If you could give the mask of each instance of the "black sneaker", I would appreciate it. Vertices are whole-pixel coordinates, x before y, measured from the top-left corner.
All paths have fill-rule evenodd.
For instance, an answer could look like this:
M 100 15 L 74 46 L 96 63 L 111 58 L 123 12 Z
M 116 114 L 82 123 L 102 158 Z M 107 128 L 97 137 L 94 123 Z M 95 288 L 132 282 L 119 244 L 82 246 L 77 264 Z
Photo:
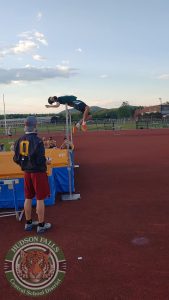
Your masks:
M 44 233 L 44 232 L 52 227 L 51 223 L 45 223 L 44 226 L 37 226 L 37 233 L 39 234 Z
M 33 227 L 34 228 L 38 225 L 38 221 L 34 221 L 30 224 L 27 224 L 26 222 L 25 227 L 25 231 L 32 231 Z

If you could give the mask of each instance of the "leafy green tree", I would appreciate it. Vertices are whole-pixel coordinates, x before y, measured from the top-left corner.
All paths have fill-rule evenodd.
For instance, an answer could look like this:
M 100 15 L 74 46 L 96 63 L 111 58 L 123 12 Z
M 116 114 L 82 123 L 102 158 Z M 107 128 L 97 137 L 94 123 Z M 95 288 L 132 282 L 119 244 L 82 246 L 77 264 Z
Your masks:
M 137 106 L 133 106 L 129 105 L 128 101 L 124 101 L 118 109 L 118 118 L 132 118 L 136 109 L 138 108 Z

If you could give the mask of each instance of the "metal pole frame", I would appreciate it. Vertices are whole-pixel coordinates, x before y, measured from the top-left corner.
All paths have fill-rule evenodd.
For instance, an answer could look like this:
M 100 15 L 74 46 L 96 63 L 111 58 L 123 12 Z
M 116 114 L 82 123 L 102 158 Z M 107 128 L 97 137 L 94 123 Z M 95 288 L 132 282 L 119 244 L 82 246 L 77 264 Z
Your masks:
M 69 143 L 67 143 L 68 159 L 68 164 L 67 171 L 68 169 L 69 192 L 68 194 L 63 194 L 61 197 L 62 200 L 79 200 L 80 198 L 80 194 L 78 194 L 72 193 L 72 179 L 71 181 L 72 168 L 73 168 L 71 156 L 70 154 Z M 68 141 L 69 142 L 71 141 L 73 144 L 72 133 L 71 115 L 71 114 L 68 109 L 68 105 L 66 102 L 65 106 L 66 122 L 66 138 Z
M 13 196 L 14 206 L 15 210 L 13 211 L 9 211 L 1 212 L 0 214 L 0 218 L 11 216 L 15 215 L 17 220 L 20 221 L 21 221 L 24 213 L 24 208 L 23 210 L 19 210 L 18 205 L 17 197 L 16 192 L 15 185 L 18 181 L 18 179 L 8 179 L 6 180 L 0 180 L 0 188 L 3 185 L 9 185 L 7 186 L 11 185 L 12 186 Z
M 72 193 L 72 175 L 71 177 L 72 169 L 72 161 L 70 153 L 69 144 L 69 143 L 67 143 L 68 159 L 68 168 L 67 166 L 68 174 L 68 178 L 69 190 L 69 194 L 65 194 L 61 196 L 62 200 L 79 200 L 80 198 L 80 194 L 78 194 Z M 71 118 L 71 114 L 69 110 L 68 109 L 68 105 L 66 102 L 65 106 L 66 118 L 66 137 L 68 142 L 71 140 L 72 143 L 72 131 Z
M 69 123 L 70 137 L 70 141 L 73 145 L 73 141 L 72 128 L 72 123 L 71 114 L 70 110 L 68 110 L 69 114 Z

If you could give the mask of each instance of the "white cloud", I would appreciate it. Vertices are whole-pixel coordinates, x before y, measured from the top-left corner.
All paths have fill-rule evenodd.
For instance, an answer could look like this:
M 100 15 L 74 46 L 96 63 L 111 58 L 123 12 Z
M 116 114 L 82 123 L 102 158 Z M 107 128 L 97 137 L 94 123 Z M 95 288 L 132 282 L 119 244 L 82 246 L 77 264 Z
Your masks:
M 169 74 L 165 73 L 167 74 L 162 74 L 156 78 L 163 80 L 169 80 Z
M 41 56 L 37 54 L 35 55 L 33 55 L 32 58 L 37 61 L 42 61 L 46 60 L 46 58 Z
M 60 65 L 55 66 L 59 69 L 58 70 L 64 71 L 64 72 L 70 69 L 69 68 L 68 66 Z
M 2 58 L 6 55 L 6 51 L 4 50 L 0 50 L 0 58 Z
M 99 75 L 101 76 L 99 77 L 104 79 L 108 77 L 108 75 L 107 74 L 106 74 Z
M 14 47 L 9 49 L 9 53 L 18 54 L 22 54 L 31 52 L 32 50 L 38 48 L 38 46 L 35 42 L 28 40 L 23 40 L 22 42 L 22 40 L 18 42 L 18 44 Z
M 0 57 L 2 58 L 6 56 L 7 55 L 12 55 L 25 54 L 31 52 L 33 50 L 38 48 L 38 44 L 35 43 L 35 42 L 28 40 L 20 40 L 16 45 L 12 47 L 6 48 L 0 50 Z
M 38 12 L 37 16 L 37 20 L 40 21 L 42 18 L 42 12 Z
M 25 31 L 18 35 L 22 38 L 22 39 L 17 42 L 16 45 L 3 48 L 0 49 L 0 58 L 3 58 L 8 55 L 14 55 L 27 54 L 31 52 L 40 48 L 40 44 L 47 46 L 48 44 L 46 39 L 45 38 L 44 34 L 37 31 L 32 31 L 34 32 L 29 31 Z
M 44 45 L 48 45 L 47 41 L 46 40 L 44 34 L 36 31 L 34 34 L 35 39 Z
M 45 67 L 39 68 L 32 67 L 28 65 L 24 68 L 12 69 L 4 69 L 0 68 L 0 84 L 9 84 L 13 82 L 21 82 L 25 81 L 30 82 L 43 80 L 58 77 L 63 77 L 67 78 L 73 76 L 77 74 L 77 69 L 70 68 L 65 66 L 61 66 L 59 65 L 54 68 L 43 68 Z
M 81 53 L 82 51 L 82 49 L 80 48 L 78 48 L 74 51 L 79 52 Z
M 67 65 L 69 65 L 70 61 L 69 63 L 69 60 L 62 60 L 62 64 Z
M 10 84 L 18 85 L 19 86 L 23 85 L 23 82 L 18 80 L 14 80 L 10 82 L 12 83 Z
M 32 41 L 33 37 L 33 33 L 30 31 L 27 31 L 23 32 L 17 35 L 20 37 L 24 39 L 28 39 L 26 40 L 31 39 Z

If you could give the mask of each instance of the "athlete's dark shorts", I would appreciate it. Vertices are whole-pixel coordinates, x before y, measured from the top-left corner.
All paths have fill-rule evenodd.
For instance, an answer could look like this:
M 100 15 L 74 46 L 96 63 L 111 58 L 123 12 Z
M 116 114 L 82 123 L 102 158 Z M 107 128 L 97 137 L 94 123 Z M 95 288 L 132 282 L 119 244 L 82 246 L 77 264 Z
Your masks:
M 81 102 L 78 104 L 74 104 L 74 108 L 82 113 L 84 113 L 85 110 L 87 106 L 84 102 L 80 100 Z M 91 114 L 89 110 L 88 115 L 90 115 Z
M 84 113 L 86 106 L 87 106 L 83 101 L 79 100 L 80 103 L 78 104 L 74 104 L 74 108 L 79 111 L 83 113 Z
M 25 172 L 24 175 L 24 188 L 25 198 L 28 199 L 33 199 L 35 196 L 37 200 L 43 200 L 48 197 L 50 196 L 50 189 L 48 179 L 46 172 L 42 172 L 32 173 Z

